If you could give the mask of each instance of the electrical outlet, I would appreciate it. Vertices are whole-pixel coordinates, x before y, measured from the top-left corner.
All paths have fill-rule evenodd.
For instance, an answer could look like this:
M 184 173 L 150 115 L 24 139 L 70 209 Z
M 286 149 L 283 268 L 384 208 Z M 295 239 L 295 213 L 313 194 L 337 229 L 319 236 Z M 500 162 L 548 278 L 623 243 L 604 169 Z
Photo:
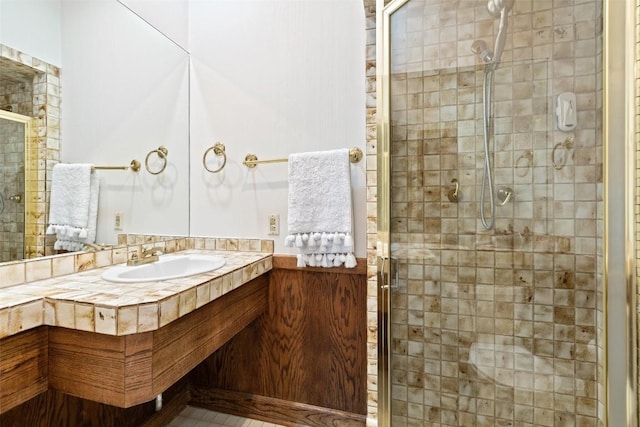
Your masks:
M 280 226 L 279 215 L 277 214 L 272 214 L 268 216 L 268 234 L 271 235 L 279 235 L 280 231 L 279 232 Z
M 122 230 L 122 221 L 123 223 L 122 213 L 118 213 L 120 212 L 116 213 L 115 212 L 114 221 L 114 230 Z

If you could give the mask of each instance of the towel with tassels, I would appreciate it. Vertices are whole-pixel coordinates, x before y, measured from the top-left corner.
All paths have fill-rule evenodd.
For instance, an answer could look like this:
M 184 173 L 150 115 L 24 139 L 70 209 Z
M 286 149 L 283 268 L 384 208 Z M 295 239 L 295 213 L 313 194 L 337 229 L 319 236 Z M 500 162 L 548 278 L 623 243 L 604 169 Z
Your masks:
M 354 243 L 352 235 L 352 209 L 349 152 L 346 148 L 327 151 L 293 154 L 289 156 L 288 169 L 289 192 L 288 199 L 288 227 L 289 233 L 285 239 L 285 246 L 298 249 L 297 262 L 298 267 L 342 267 L 352 268 L 356 266 L 356 259 L 354 255 Z
M 49 226 L 46 231 L 47 234 L 56 234 L 56 241 L 53 249 L 60 250 L 76 251 L 84 248 L 84 242 L 95 242 L 96 232 L 99 190 L 99 181 L 90 164 L 58 164 L 53 167 L 49 217 Z

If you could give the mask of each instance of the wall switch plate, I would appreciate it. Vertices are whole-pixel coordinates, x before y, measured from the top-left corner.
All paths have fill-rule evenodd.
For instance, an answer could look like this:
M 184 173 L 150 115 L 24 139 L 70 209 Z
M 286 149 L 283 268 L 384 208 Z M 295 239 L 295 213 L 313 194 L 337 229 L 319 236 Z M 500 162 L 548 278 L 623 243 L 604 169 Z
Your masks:
M 115 212 L 114 221 L 114 230 L 122 230 L 122 221 L 123 223 L 122 213 L 118 213 L 120 212 L 116 213 Z
M 277 214 L 272 214 L 268 216 L 268 235 L 279 235 L 280 233 L 280 226 L 279 215 Z

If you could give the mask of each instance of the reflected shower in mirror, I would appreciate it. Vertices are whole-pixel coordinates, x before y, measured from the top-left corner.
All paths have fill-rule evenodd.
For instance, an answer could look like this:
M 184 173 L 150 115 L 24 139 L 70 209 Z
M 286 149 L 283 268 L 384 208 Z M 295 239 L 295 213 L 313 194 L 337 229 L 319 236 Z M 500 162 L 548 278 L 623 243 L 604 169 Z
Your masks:
M 32 118 L 3 110 L 0 110 L 0 157 L 1 161 L 0 166 L 0 262 L 24 259 L 28 246 L 32 248 L 33 242 L 26 240 L 26 236 L 33 235 L 31 228 L 32 223 L 26 224 L 25 205 L 26 180 L 27 176 L 25 152 L 28 147 Z

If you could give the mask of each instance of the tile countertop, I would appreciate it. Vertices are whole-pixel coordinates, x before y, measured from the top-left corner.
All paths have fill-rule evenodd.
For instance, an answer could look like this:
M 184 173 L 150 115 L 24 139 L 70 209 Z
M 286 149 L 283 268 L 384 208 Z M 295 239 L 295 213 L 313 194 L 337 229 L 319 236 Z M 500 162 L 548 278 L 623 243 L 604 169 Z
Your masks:
M 201 254 L 222 255 L 227 263 L 217 270 L 188 277 L 161 281 L 133 283 L 116 283 L 102 280 L 101 275 L 107 267 L 27 283 L 0 289 L 0 339 L 42 325 L 62 327 L 110 335 L 125 335 L 153 331 L 189 313 L 272 269 L 272 253 L 189 249 L 175 254 Z

